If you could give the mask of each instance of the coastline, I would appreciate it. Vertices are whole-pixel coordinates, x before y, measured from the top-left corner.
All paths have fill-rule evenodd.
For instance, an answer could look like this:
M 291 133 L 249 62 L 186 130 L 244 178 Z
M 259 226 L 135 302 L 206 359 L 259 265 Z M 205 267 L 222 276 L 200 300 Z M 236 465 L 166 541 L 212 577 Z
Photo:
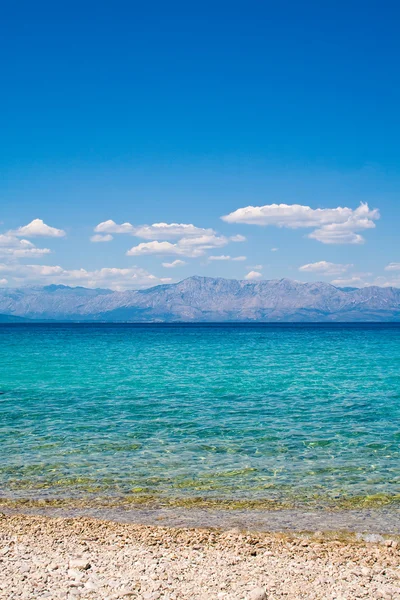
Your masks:
M 341 498 L 335 504 L 331 498 L 328 503 L 320 499 L 313 502 L 300 502 L 248 499 L 229 500 L 201 497 L 159 497 L 148 495 L 102 496 L 85 495 L 72 497 L 54 497 L 50 496 L 14 497 L 6 496 L 0 497 L 0 512 L 11 515 L 20 513 L 30 515 L 72 518 L 84 517 L 124 523 L 150 526 L 159 524 L 170 527 L 211 527 L 225 529 L 238 528 L 259 532 L 276 532 L 301 533 L 307 531 L 335 532 L 336 531 L 377 536 L 388 535 L 400 536 L 400 509 L 399 496 L 392 497 L 380 495 L 365 497 Z
M 35 516 L 58 518 L 90 518 L 119 523 L 148 526 L 158 525 L 175 528 L 214 528 L 225 530 L 236 528 L 254 532 L 269 532 L 295 534 L 319 531 L 326 535 L 336 532 L 358 535 L 360 539 L 384 539 L 384 536 L 400 536 L 400 509 L 391 507 L 386 508 L 353 510 L 301 509 L 282 509 L 270 510 L 254 509 L 250 510 L 197 508 L 184 508 L 152 505 L 138 506 L 70 506 L 66 505 L 54 506 L 37 503 L 29 505 L 0 505 L 0 512 L 10 516 L 20 514 Z
M 382 598 L 396 600 L 400 599 L 400 543 L 394 536 L 369 543 L 353 534 L 325 534 L 317 532 L 307 534 L 251 532 L 239 529 L 179 528 L 121 523 L 85 517 L 68 518 L 14 514 L 0 514 L 0 598 L 100 599 L 139 598 L 146 600 L 211 599 L 240 600 L 257 597 L 256 588 L 263 588 L 268 599 L 284 598 L 297 599 Z

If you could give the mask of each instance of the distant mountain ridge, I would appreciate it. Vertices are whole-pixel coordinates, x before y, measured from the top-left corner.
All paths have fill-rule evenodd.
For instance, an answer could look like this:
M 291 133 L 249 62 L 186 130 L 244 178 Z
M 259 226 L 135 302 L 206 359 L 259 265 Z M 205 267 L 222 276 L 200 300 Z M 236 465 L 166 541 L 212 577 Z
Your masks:
M 178 283 L 161 285 L 143 290 L 117 292 L 105 289 L 92 289 L 59 285 L 15 289 L 5 288 L 0 289 L 0 312 L 4 320 L 17 317 L 40 320 L 130 322 L 263 322 L 274 321 L 278 322 L 383 321 L 400 321 L 400 289 L 388 287 L 339 288 L 325 282 L 303 283 L 286 279 L 253 281 L 193 276 Z
M 21 323 L 30 322 L 30 320 L 25 318 L 11 315 L 4 314 L 0 314 L 0 324 L 3 323 Z

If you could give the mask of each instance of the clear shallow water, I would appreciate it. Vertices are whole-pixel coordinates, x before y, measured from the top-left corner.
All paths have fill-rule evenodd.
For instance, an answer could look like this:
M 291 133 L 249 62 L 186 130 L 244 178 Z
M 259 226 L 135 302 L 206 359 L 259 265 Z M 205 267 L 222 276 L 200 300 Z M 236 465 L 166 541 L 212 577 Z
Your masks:
M 58 498 L 154 496 L 161 499 L 250 500 L 273 500 L 290 505 L 338 505 L 346 499 L 361 506 L 379 493 L 385 501 L 400 494 L 400 327 L 395 325 L 228 325 L 220 326 L 144 325 L 36 325 L 0 325 L 0 496 L 10 498 Z

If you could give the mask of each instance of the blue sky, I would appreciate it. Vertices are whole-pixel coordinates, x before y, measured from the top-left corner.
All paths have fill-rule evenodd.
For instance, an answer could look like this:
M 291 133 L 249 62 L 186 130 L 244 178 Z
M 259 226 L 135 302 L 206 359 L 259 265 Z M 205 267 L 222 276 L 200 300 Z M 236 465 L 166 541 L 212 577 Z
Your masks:
M 400 10 L 396 2 L 221 2 L 205 3 L 71 2 L 66 5 L 41 1 L 3 6 L 0 28 L 0 54 L 2 58 L 2 92 L 0 99 L 0 286 L 58 283 L 127 289 L 182 279 L 192 274 L 253 279 L 290 277 L 304 281 L 321 280 L 343 285 L 400 285 L 400 255 L 398 237 L 400 218 L 400 99 L 398 22 Z M 171 227 L 175 223 L 193 227 Z M 151 226 L 162 222 L 169 227 Z

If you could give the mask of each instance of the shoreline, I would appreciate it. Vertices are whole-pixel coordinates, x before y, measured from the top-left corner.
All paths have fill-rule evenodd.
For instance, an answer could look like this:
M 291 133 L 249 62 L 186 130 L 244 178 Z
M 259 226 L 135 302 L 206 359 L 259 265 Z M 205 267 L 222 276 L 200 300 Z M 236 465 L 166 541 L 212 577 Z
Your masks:
M 273 510 L 233 510 L 153 506 L 149 505 L 144 507 L 114 506 L 110 507 L 98 506 L 81 507 L 67 506 L 55 507 L 43 505 L 29 506 L 0 506 L 0 513 L 10 516 L 19 515 L 69 519 L 86 518 L 131 525 L 146 526 L 163 526 L 173 528 L 214 528 L 222 530 L 237 528 L 257 533 L 275 533 L 298 534 L 318 531 L 327 536 L 336 532 L 349 535 L 355 534 L 361 539 L 384 540 L 385 536 L 391 536 L 400 539 L 400 508 L 388 508 L 338 511 L 322 510 L 281 509 Z
M 396 501 L 387 503 L 372 502 L 370 497 L 366 505 L 355 502 L 339 502 L 337 506 L 330 504 L 285 504 L 272 501 L 218 501 L 201 498 L 163 498 L 127 496 L 119 497 L 48 498 L 13 498 L 0 497 L 0 512 L 11 515 L 18 514 L 71 518 L 84 517 L 131 524 L 146 525 L 162 525 L 170 527 L 213 527 L 223 529 L 239 528 L 258 532 L 292 532 L 317 531 L 330 532 L 341 531 L 350 533 L 400 536 L 400 504 L 397 496 Z
M 329 537 L 319 532 L 310 535 L 252 532 L 238 529 L 178 528 L 121 523 L 85 517 L 68 518 L 14 514 L 0 514 L 0 598 L 15 599 L 48 598 L 52 600 L 140 598 L 144 600 L 216 599 L 239 600 L 256 598 L 255 590 L 262 587 L 268 600 L 279 598 L 296 599 L 382 598 L 400 600 L 400 542 L 392 537 L 377 543 L 339 534 Z

